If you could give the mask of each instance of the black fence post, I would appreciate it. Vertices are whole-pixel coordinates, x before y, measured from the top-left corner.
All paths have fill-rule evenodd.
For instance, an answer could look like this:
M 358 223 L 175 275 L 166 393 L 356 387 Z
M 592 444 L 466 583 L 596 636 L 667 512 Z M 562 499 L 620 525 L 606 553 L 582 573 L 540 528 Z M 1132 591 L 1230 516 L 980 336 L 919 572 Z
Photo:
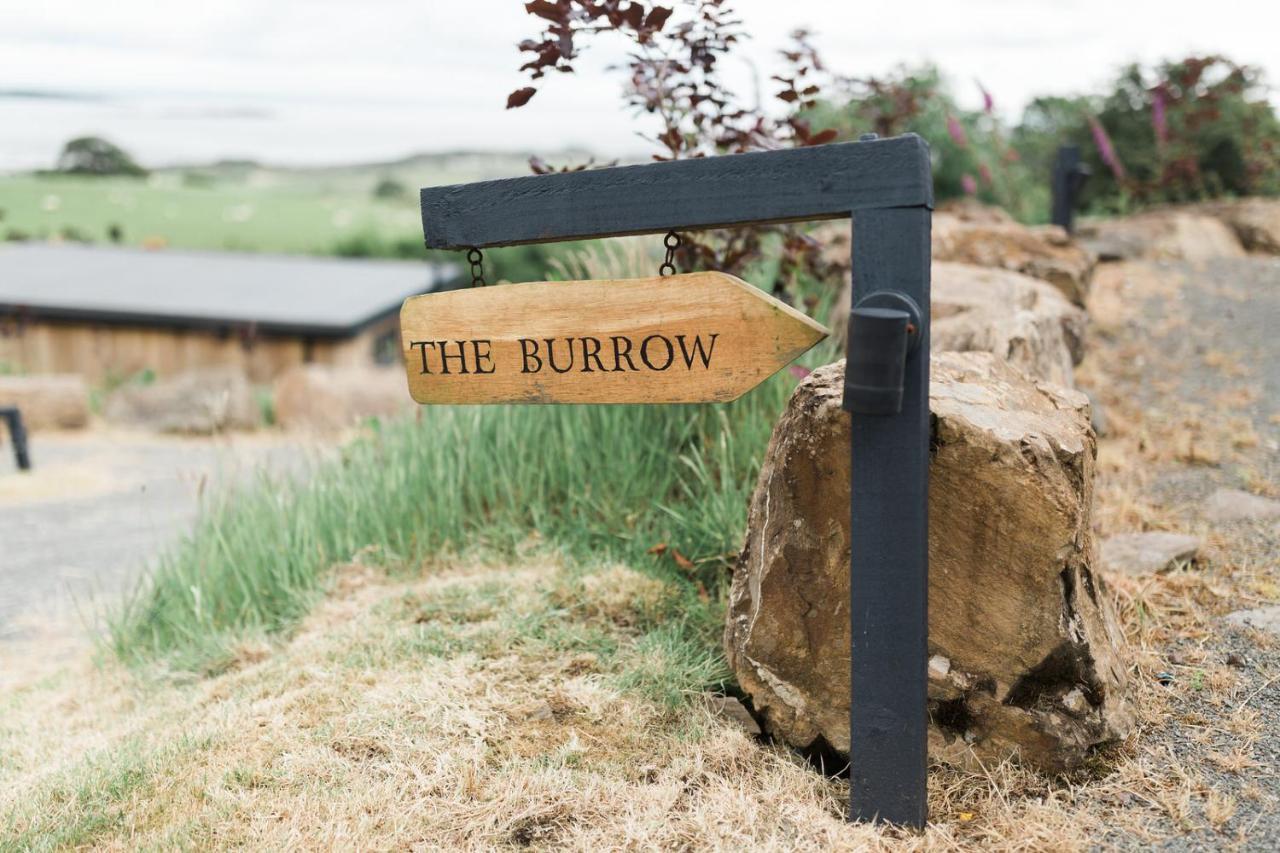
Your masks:
M 852 412 L 850 617 L 851 629 L 850 818 L 924 827 L 927 817 L 927 656 L 929 403 L 930 207 L 923 206 L 855 211 L 853 218 L 853 301 L 846 367 L 845 408 Z M 896 345 L 886 339 L 895 320 L 901 332 Z M 893 352 L 896 364 L 873 354 Z
M 1065 145 L 1058 148 L 1052 180 L 1052 204 L 1051 221 L 1071 234 L 1074 229 L 1074 216 L 1078 201 L 1079 194 L 1090 174 L 1089 166 L 1081 162 L 1081 148 L 1076 145 Z
M 16 464 L 19 470 L 30 470 L 31 466 L 26 431 L 22 420 L 20 411 L 15 407 L 2 407 L 0 411 L 0 417 L 6 421 L 11 440 L 13 444 Z

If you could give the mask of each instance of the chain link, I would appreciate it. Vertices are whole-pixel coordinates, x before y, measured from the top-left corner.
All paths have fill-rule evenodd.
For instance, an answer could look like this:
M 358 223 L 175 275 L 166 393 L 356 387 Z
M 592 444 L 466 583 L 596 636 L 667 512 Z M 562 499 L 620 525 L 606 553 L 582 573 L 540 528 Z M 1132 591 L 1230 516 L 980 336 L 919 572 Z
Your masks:
M 664 245 L 666 249 L 665 260 L 660 266 L 660 276 L 668 276 L 676 273 L 675 261 L 675 252 L 681 247 L 681 238 L 675 231 L 669 231 L 664 238 Z
M 483 253 L 477 248 L 472 248 L 468 250 L 466 257 L 471 267 L 472 281 L 472 286 L 486 286 L 483 270 Z

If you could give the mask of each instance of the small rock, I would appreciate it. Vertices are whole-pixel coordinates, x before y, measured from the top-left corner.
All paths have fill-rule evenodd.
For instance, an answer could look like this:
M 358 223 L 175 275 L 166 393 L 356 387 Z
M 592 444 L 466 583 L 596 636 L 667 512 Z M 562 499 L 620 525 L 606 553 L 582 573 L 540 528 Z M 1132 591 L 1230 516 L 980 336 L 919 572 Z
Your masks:
M 757 722 L 745 706 L 735 697 L 712 694 L 706 694 L 707 704 L 710 711 L 715 716 L 737 725 L 748 734 L 755 736 L 761 734 L 761 730 Z
M 527 721 L 536 721 L 549 720 L 554 718 L 554 710 L 549 703 L 543 702 L 532 710 L 526 717 Z
M 1185 656 L 1180 652 L 1175 651 L 1168 655 L 1168 661 L 1170 665 L 1181 666 L 1185 664 Z
M 1111 572 L 1138 575 L 1164 572 L 1195 558 L 1200 548 L 1200 540 L 1193 535 L 1153 531 L 1152 532 L 1121 534 L 1109 537 L 1101 542 L 1101 561 L 1103 569 Z
M 1218 489 L 1206 501 L 1204 507 L 1204 517 L 1213 522 L 1230 522 L 1234 521 L 1268 519 L 1280 517 L 1280 501 L 1256 495 L 1238 489 Z
M 1233 667 L 1242 668 L 1247 664 L 1244 658 L 1238 654 L 1233 652 L 1228 654 L 1226 658 L 1226 664 Z
M 1239 625 L 1269 632 L 1280 636 L 1280 604 L 1267 607 L 1259 608 L 1231 613 L 1225 617 L 1227 621 Z
M 1063 703 L 1067 710 L 1076 715 L 1082 715 L 1088 712 L 1090 708 L 1089 702 L 1083 693 L 1078 687 L 1068 692 L 1062 699 Z
M 928 662 L 928 677 L 934 679 L 940 679 L 944 678 L 949 674 L 951 667 L 950 660 L 944 656 L 940 655 L 933 655 Z

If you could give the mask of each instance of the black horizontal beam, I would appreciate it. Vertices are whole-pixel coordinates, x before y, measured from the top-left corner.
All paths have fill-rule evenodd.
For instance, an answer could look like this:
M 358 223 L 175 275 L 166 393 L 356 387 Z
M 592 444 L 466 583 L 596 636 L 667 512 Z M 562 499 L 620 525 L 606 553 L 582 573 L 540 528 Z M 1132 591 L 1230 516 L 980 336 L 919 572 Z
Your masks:
M 860 209 L 933 205 L 932 186 L 928 147 L 920 137 L 911 134 L 887 139 L 515 178 L 422 189 L 420 197 L 426 247 L 448 249 L 512 245 L 762 223 L 842 218 Z

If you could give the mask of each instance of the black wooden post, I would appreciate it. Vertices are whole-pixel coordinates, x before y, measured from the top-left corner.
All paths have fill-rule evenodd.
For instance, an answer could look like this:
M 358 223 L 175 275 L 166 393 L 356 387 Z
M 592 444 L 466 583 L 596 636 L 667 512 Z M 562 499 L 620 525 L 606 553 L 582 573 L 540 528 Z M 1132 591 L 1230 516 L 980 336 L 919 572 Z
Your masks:
M 421 189 L 421 207 L 426 247 L 462 249 L 766 223 L 853 217 L 854 297 L 844 403 L 852 413 L 851 554 L 851 819 L 888 821 L 919 828 L 926 821 L 927 631 L 929 283 L 932 182 L 928 146 L 915 136 L 529 177 Z
M 26 432 L 20 412 L 16 407 L 1 407 L 0 412 L 0 418 L 6 422 L 13 445 L 16 465 L 19 470 L 30 470 L 31 466 Z
M 1051 220 L 1053 224 L 1060 226 L 1070 234 L 1074 231 L 1074 215 L 1080 191 L 1090 175 L 1089 167 L 1081 161 L 1081 148 L 1076 145 L 1063 145 L 1058 148 L 1052 180 L 1052 205 Z
M 903 363 L 896 364 L 900 404 L 886 409 L 879 398 L 859 399 L 848 384 L 859 382 L 857 366 L 867 360 L 853 334 L 859 318 L 851 323 L 847 364 L 845 408 L 851 410 L 851 542 L 850 597 L 851 640 L 850 815 L 853 820 L 879 820 L 921 828 L 926 822 L 928 521 L 929 403 L 930 208 L 920 206 L 859 211 L 853 217 L 853 305 L 887 314 L 894 299 L 904 303 L 901 320 L 916 327 Z

